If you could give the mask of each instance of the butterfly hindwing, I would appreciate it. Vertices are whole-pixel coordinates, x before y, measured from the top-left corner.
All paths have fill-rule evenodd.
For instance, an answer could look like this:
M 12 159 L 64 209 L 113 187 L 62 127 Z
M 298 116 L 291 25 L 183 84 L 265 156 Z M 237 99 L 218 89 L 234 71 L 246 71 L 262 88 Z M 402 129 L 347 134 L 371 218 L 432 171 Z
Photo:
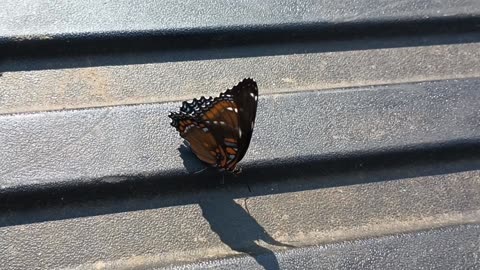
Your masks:
M 182 138 L 188 141 L 190 147 L 197 157 L 204 162 L 212 166 L 216 166 L 218 155 L 217 150 L 218 146 L 214 136 L 210 129 L 205 125 L 197 122 L 192 115 L 189 115 L 181 112 L 179 113 L 172 113 L 168 116 L 172 118 L 171 125 L 175 127 L 180 134 Z
M 201 127 L 197 124 L 193 124 L 185 133 L 185 138 L 189 143 L 192 150 L 199 159 L 212 166 L 215 166 L 222 154 L 214 137 L 212 133 L 207 130 L 209 129 L 205 127 Z

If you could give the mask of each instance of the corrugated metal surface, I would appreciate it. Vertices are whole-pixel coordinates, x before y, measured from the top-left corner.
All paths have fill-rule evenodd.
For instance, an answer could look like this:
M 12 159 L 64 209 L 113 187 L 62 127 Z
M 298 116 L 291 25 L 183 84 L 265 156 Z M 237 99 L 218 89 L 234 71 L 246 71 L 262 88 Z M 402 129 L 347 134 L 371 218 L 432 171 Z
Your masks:
M 372 269 L 434 268 L 457 269 L 478 268 L 480 253 L 480 97 L 479 40 L 480 4 L 476 1 L 408 1 L 351 1 L 217 2 L 213 1 L 132 3 L 127 1 L 6 1 L 0 12 L 0 241 L 0 264 L 6 269 L 45 269 L 56 268 L 101 269 L 201 268 L 240 269 L 252 268 L 277 269 L 361 268 Z M 260 86 L 260 102 L 252 144 L 242 164 L 244 171 L 240 177 L 225 176 L 212 170 L 194 174 L 204 167 L 182 144 L 182 140 L 169 124 L 168 111 L 176 109 L 182 100 L 205 95 L 216 95 L 245 77 L 254 77 Z

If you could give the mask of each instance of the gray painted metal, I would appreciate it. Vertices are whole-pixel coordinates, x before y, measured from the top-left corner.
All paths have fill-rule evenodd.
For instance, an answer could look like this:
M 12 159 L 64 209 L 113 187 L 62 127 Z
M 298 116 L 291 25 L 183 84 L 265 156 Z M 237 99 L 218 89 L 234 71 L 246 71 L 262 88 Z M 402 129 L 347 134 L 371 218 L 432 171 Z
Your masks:
M 478 35 L 451 35 L 446 40 L 425 39 L 413 41 L 409 36 L 410 43 L 398 48 L 405 40 L 368 40 L 341 42 L 290 43 L 265 46 L 253 46 L 237 48 L 166 52 L 138 52 L 127 54 L 108 54 L 99 56 L 57 57 L 38 59 L 11 59 L 0 62 L 0 70 L 5 70 L 0 80 L 0 114 L 55 110 L 174 101 L 192 99 L 201 95 L 217 95 L 245 77 L 254 77 L 260 85 L 261 95 L 281 93 L 415 82 L 480 77 L 480 43 L 468 43 Z M 460 44 L 426 45 L 448 43 L 453 41 L 466 42 Z
M 181 188 L 173 190 L 164 185 L 130 186 L 120 194 L 115 185 L 81 190 L 78 194 L 64 193 L 54 190 L 46 193 L 44 197 L 36 197 L 27 208 L 23 205 L 30 197 L 7 208 L 2 204 L 0 214 L 0 241 L 3 247 L 0 257 L 3 269 L 47 269 L 55 267 L 77 267 L 81 269 L 94 269 L 103 266 L 113 269 L 147 268 L 182 264 L 241 255 L 257 256 L 263 254 L 270 255 L 258 258 L 262 264 L 271 265 L 277 262 L 288 267 L 288 257 L 311 257 L 303 263 L 315 266 L 342 258 L 338 253 L 340 248 L 347 252 L 340 262 L 353 264 L 371 260 L 377 264 L 400 260 L 404 255 L 405 263 L 412 263 L 412 268 L 440 264 L 467 265 L 479 254 L 478 226 L 443 236 L 426 233 L 429 245 L 423 244 L 422 236 L 414 237 L 401 233 L 468 224 L 480 224 L 480 155 L 446 156 L 437 153 L 430 156 L 433 162 L 424 157 L 410 157 L 401 163 L 387 161 L 396 157 L 389 154 L 375 162 L 362 160 L 363 164 L 352 168 L 341 166 L 337 171 L 322 175 L 317 167 L 314 172 L 306 173 L 305 168 L 292 168 L 295 172 L 271 176 L 260 173 L 252 174 L 263 179 L 249 178 L 251 193 L 244 182 L 226 181 L 226 184 L 192 185 L 181 183 Z M 378 242 L 372 240 L 321 247 L 326 256 L 322 259 L 314 256 L 311 249 L 294 250 L 273 258 L 272 253 L 294 248 L 378 237 L 384 235 L 397 235 Z M 249 259 L 220 261 L 220 265 L 254 263 Z M 454 254 L 436 262 L 434 254 L 444 256 L 455 249 Z M 388 248 L 389 244 L 394 246 L 406 244 L 402 249 Z M 425 259 L 415 262 L 414 258 L 423 254 Z M 213 184 L 218 175 L 208 180 Z M 452 247 L 443 246 L 449 241 Z
M 420 232 L 396 236 L 377 238 L 361 241 L 353 241 L 324 246 L 313 247 L 265 255 L 260 255 L 254 258 L 250 257 L 244 257 L 214 261 L 210 261 L 179 267 L 174 267 L 166 269 L 304 269 L 476 269 L 480 267 L 479 256 L 480 225 L 462 226 L 426 232 Z
M 457 0 L 439 1 L 411 0 L 399 2 L 394 0 L 352 1 L 341 2 L 335 1 L 299 1 L 289 0 L 280 2 L 248 0 L 238 4 L 238 1 L 192 0 L 182 2 L 176 1 L 154 1 L 135 3 L 127 0 L 115 1 L 63 1 L 5 0 L 0 11 L 0 36 L 4 38 L 42 39 L 47 40 L 54 35 L 82 35 L 121 32 L 184 31 L 189 29 L 216 28 L 227 28 L 243 26 L 257 27 L 267 25 L 313 23 L 321 24 L 371 20 L 389 20 L 430 18 L 450 16 L 480 15 L 480 7 L 476 0 Z
M 39 269 L 62 268 L 91 269 L 148 269 L 161 267 L 231 269 L 285 269 L 354 268 L 377 269 L 419 268 L 480 269 L 480 170 L 479 47 L 480 6 L 477 0 L 337 1 L 172 1 L 133 3 L 129 1 L 5 1 L 0 10 L 0 219 L 0 264 L 2 269 Z M 237 178 L 227 175 L 221 185 L 222 175 L 213 170 L 192 174 L 203 168 L 168 123 L 167 112 L 178 108 L 180 101 L 204 94 L 214 95 L 249 75 L 259 81 L 261 97 L 258 118 L 251 147 L 243 163 L 244 173 Z
M 266 96 L 260 98 L 257 121 L 251 145 L 244 161 L 246 171 L 251 166 L 268 166 L 281 160 L 287 162 L 347 156 L 352 153 L 372 153 L 380 151 L 409 149 L 414 146 L 447 143 L 451 141 L 478 143 L 480 131 L 480 93 L 477 89 L 479 79 L 445 81 L 339 90 L 328 92 L 311 92 Z M 136 177 L 165 177 L 200 170 L 203 166 L 190 157 L 183 159 L 181 150 L 182 140 L 169 124 L 168 111 L 178 109 L 179 103 L 159 104 L 117 107 L 6 116 L 0 118 L 0 151 L 4 157 L 0 162 L 0 186 L 3 191 L 18 188 L 89 183 L 98 181 L 119 182 Z

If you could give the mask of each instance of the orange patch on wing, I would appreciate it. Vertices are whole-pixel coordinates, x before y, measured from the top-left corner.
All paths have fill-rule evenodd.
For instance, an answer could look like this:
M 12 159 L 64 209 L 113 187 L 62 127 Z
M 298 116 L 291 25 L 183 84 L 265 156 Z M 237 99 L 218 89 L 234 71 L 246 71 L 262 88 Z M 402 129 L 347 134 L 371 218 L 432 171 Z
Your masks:
M 184 134 L 184 138 L 189 142 L 192 150 L 199 159 L 211 165 L 216 165 L 216 155 L 215 151 L 216 144 L 215 139 L 211 133 L 204 132 L 202 129 L 197 126 L 191 128 Z
M 204 119 L 212 119 L 214 115 L 213 112 L 209 111 L 205 113 Z
M 233 148 L 229 147 L 227 147 L 226 150 L 227 154 L 231 155 L 235 155 L 236 153 L 236 152 Z

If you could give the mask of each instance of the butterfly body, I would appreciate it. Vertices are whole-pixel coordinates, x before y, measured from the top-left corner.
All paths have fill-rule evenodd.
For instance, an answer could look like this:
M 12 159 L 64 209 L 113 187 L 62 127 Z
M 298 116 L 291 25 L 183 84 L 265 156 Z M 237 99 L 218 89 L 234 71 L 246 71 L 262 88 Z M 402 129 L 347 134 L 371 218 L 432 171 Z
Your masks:
M 243 80 L 236 86 L 220 94 L 220 96 L 215 98 L 210 97 L 206 98 L 202 96 L 200 99 L 195 99 L 191 102 L 183 102 L 180 112 L 172 112 L 169 116 L 172 120 L 171 124 L 189 144 L 191 149 L 198 158 L 209 165 L 217 168 L 235 173 L 241 172 L 237 167 L 238 162 L 243 158 L 247 150 L 252 136 L 256 114 L 258 99 L 258 88 L 256 82 L 252 79 L 248 78 Z

